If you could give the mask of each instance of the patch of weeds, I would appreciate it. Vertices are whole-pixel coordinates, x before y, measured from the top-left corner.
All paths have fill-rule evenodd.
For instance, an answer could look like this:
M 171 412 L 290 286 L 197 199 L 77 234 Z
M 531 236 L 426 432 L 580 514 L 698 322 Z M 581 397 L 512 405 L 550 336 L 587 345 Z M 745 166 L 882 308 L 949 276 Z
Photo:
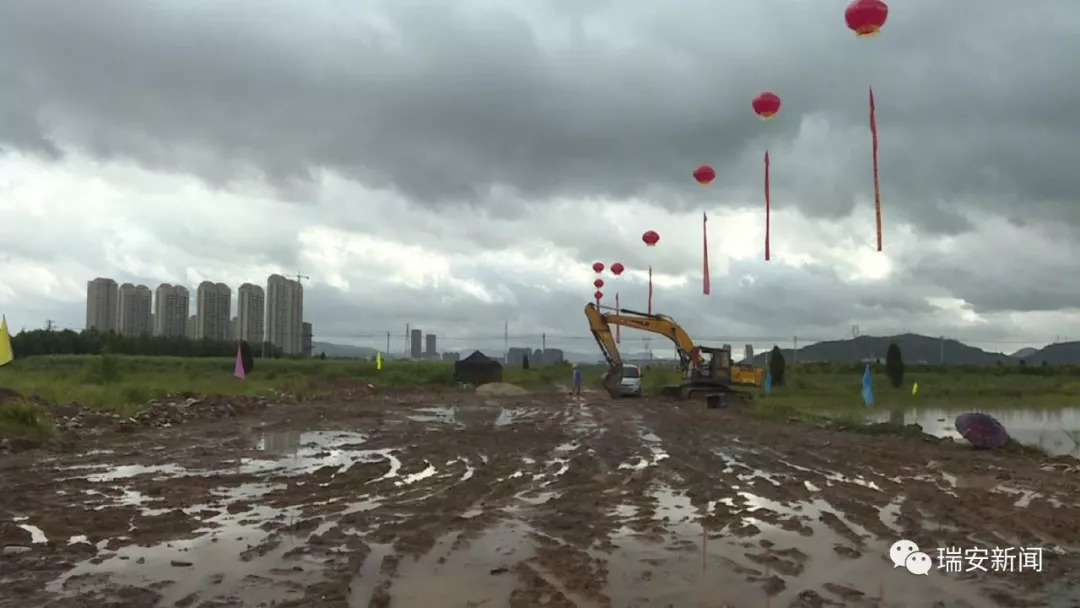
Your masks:
M 53 425 L 48 416 L 33 404 L 24 400 L 8 401 L 0 406 L 0 430 L 16 436 L 44 440 L 53 434 Z

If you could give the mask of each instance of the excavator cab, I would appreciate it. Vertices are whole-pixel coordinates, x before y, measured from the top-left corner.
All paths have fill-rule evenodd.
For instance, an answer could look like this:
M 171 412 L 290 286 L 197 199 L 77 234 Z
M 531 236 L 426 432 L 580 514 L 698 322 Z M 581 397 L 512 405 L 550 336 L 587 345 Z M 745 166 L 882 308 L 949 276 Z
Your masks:
M 692 382 L 705 383 L 722 383 L 731 384 L 731 373 L 732 369 L 730 357 L 730 352 L 725 349 L 700 346 L 695 349 L 697 356 L 696 362 L 692 362 L 687 379 Z

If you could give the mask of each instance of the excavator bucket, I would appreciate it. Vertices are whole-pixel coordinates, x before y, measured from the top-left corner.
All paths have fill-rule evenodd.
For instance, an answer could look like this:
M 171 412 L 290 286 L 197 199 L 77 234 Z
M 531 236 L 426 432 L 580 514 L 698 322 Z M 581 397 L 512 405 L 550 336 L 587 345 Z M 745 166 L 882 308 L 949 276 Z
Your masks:
M 622 371 L 620 368 L 611 368 L 602 377 L 601 382 L 605 389 L 611 397 L 616 399 L 620 397 L 619 386 L 621 381 Z

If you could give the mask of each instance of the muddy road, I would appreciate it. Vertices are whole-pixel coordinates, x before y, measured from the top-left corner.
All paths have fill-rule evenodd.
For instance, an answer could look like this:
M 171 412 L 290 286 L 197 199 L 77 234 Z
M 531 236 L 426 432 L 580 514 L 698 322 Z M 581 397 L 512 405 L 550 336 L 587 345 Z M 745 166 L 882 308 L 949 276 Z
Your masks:
M 455 393 L 354 394 L 327 401 L 275 407 L 224 421 L 183 424 L 157 430 L 85 434 L 69 453 L 34 451 L 0 456 L 0 606 L 128 606 L 531 607 L 1080 606 L 1080 497 L 1076 462 L 1018 453 L 990 454 L 920 437 L 870 436 L 760 420 L 732 411 L 648 399 L 614 402 L 593 394 L 578 402 L 561 394 L 493 398 Z M 934 561 L 930 573 L 919 577 L 890 561 L 889 548 L 898 539 L 910 539 Z M 939 567 L 938 547 L 961 550 L 950 571 Z M 1015 558 L 977 561 L 979 552 Z

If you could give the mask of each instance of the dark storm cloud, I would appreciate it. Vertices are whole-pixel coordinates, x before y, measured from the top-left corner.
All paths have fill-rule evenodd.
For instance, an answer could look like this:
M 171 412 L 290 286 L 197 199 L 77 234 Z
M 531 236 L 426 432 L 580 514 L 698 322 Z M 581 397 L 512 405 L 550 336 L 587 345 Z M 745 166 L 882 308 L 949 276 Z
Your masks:
M 678 11 L 648 2 L 580 4 L 564 15 L 537 15 L 531 23 L 503 8 L 401 1 L 383 3 L 378 27 L 361 19 L 374 3 L 285 3 L 211 4 L 0 0 L 0 143 L 48 152 L 69 144 L 171 170 L 191 171 L 218 185 L 256 168 L 293 198 L 311 193 L 302 187 L 318 168 L 332 168 L 372 186 L 392 186 L 423 205 L 456 200 L 496 205 L 508 217 L 513 203 L 560 195 L 615 197 L 645 193 L 666 206 L 698 205 L 704 195 L 693 188 L 688 172 L 703 161 L 715 165 L 730 192 L 757 191 L 760 179 L 760 154 L 766 145 L 794 170 L 773 172 L 777 187 L 812 217 L 839 217 L 849 212 L 857 196 L 869 196 L 869 137 L 866 126 L 866 86 L 875 85 L 882 136 L 882 179 L 892 218 L 911 220 L 939 234 L 967 229 L 958 205 L 1012 215 L 1080 223 L 1072 198 L 1080 189 L 1075 148 L 1080 83 L 1071 77 L 1080 6 L 1070 0 L 1040 0 L 1037 12 L 1003 0 L 897 3 L 882 37 L 858 41 L 842 26 L 843 1 L 799 2 L 689 3 Z M 778 90 L 786 102 L 781 117 L 762 126 L 750 113 L 749 98 L 762 89 Z M 804 132 L 810 118 L 821 122 L 818 132 Z M 549 42 L 554 31 L 565 39 L 557 49 Z M 712 190 L 709 200 L 725 200 L 724 191 Z

